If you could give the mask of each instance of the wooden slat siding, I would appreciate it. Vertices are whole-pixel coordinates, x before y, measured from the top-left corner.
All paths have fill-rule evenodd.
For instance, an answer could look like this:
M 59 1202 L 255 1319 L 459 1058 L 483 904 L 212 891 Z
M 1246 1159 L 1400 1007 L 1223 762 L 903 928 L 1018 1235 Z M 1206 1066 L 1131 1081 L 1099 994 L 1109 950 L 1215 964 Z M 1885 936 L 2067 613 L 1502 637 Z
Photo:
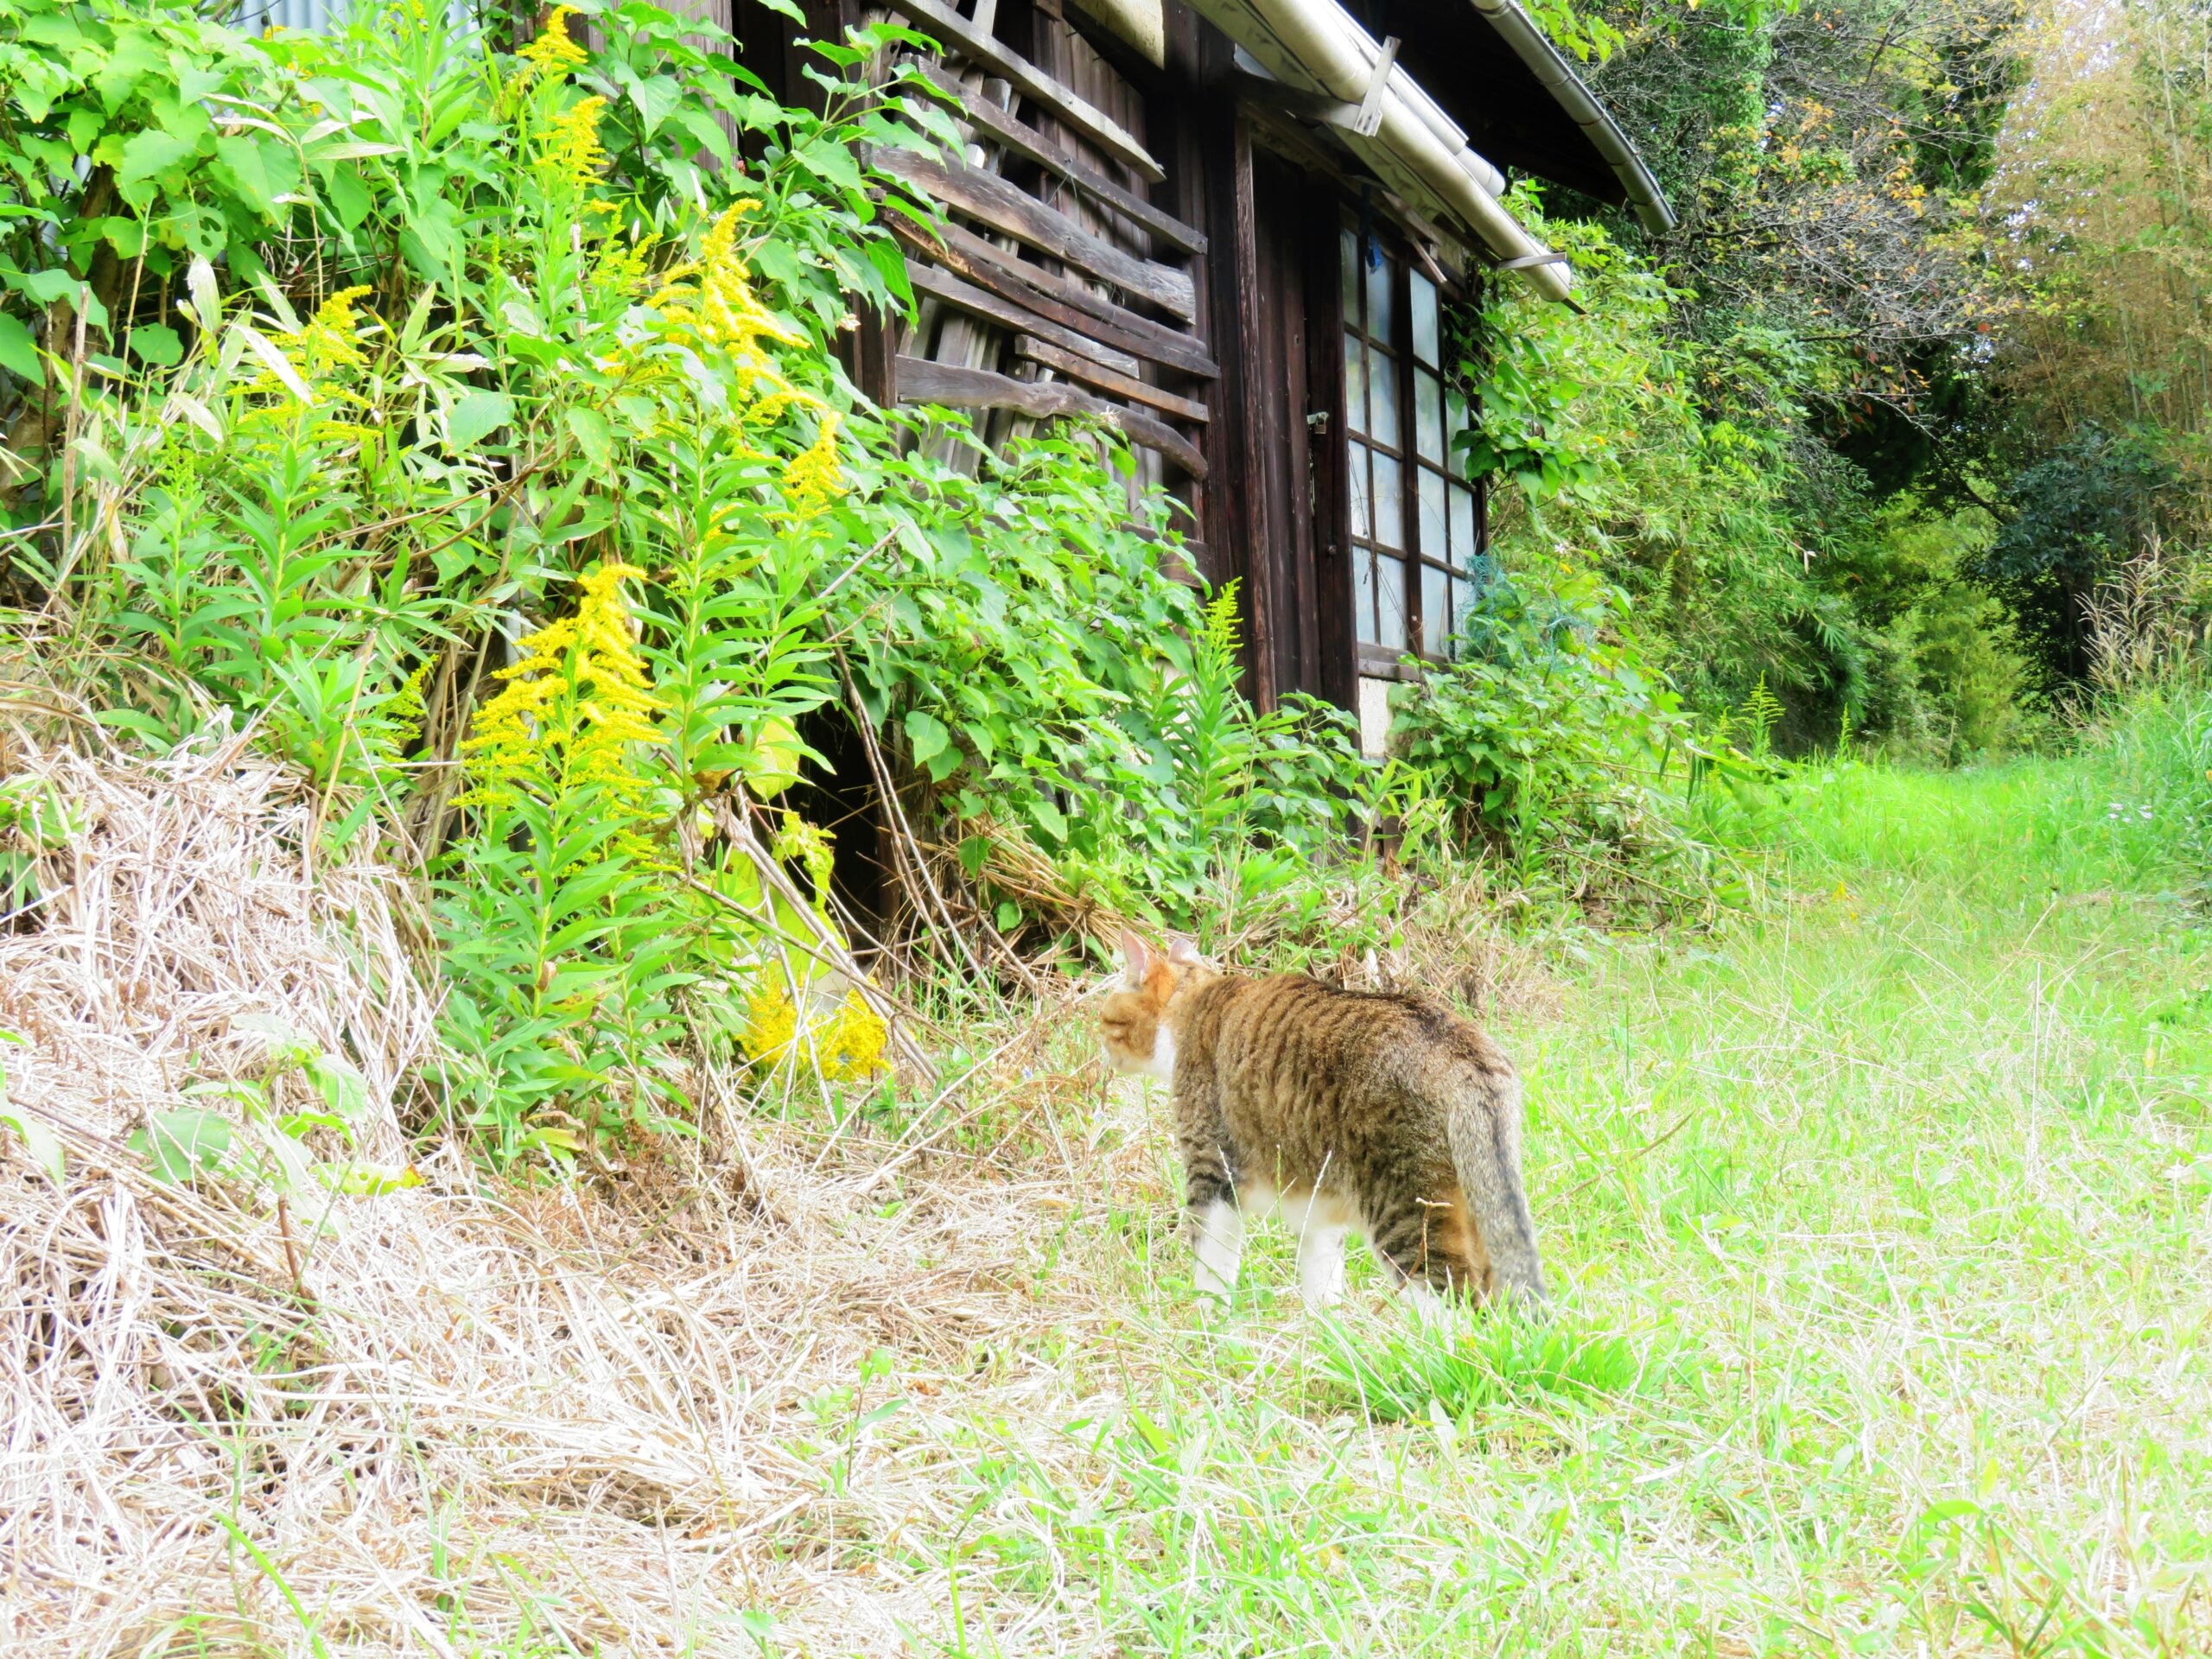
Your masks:
M 1257 258 L 1257 229 L 1249 126 L 1239 118 L 1233 126 L 1227 180 L 1235 275 L 1230 315 L 1239 371 L 1235 394 L 1239 404 L 1241 442 L 1235 471 L 1244 501 L 1244 592 L 1249 629 L 1254 702 L 1264 712 L 1278 704 L 1279 687 L 1275 656 L 1274 589 L 1278 571 L 1287 563 L 1287 526 L 1280 524 L 1273 493 L 1262 487 L 1269 445 L 1280 425 L 1280 412 L 1265 384 L 1266 359 Z
M 1032 57 L 1041 67 L 1151 143 L 1146 103 L 1134 86 L 1112 69 L 1067 21 L 1062 0 L 1030 0 Z M 1141 226 L 1053 176 L 1039 179 L 1036 194 L 1099 239 L 1147 258 L 1157 251 L 1156 239 Z M 1066 154 L 1098 172 L 1141 191 L 1148 184 L 1084 135 L 1040 111 L 1037 120 L 1040 134 Z M 1166 484 L 1168 474 L 1159 453 L 1139 449 L 1135 474 L 1126 481 L 1133 510 L 1145 490 Z M 1109 285 L 1093 281 L 1079 266 L 1070 266 L 1065 273 L 1072 283 L 1109 299 L 1116 296 Z
M 913 404 L 936 404 L 952 408 L 1012 410 L 1039 420 L 1072 415 L 1097 416 L 1119 429 L 1133 443 L 1168 454 L 1193 476 L 1204 477 L 1206 465 L 1204 455 L 1189 440 L 1157 418 L 1111 402 L 1065 383 L 1018 380 L 990 372 L 943 364 L 925 359 L 901 356 L 896 368 L 902 398 Z
M 1038 130 L 988 104 L 971 99 L 955 76 L 934 63 L 919 60 L 920 72 L 930 83 L 959 99 L 962 116 L 1012 151 L 1057 175 L 1080 193 L 1110 207 L 1171 246 L 1185 254 L 1204 255 L 1207 245 L 1205 235 L 1096 171 L 1071 160 Z
M 947 226 L 942 242 L 932 242 L 922 229 L 893 216 L 888 225 L 919 262 L 934 263 L 1031 313 L 1127 353 L 1196 378 L 1212 378 L 1219 367 L 1200 342 L 1103 299 L 1039 264 L 1017 259 L 957 225 Z
M 870 149 L 871 162 L 943 201 L 1044 252 L 1055 257 L 1188 321 L 1195 310 L 1192 281 L 1187 274 L 1134 256 L 1089 232 L 1067 215 L 1018 189 L 998 175 L 961 162 L 945 166 L 910 150 Z
M 1113 119 L 986 33 L 980 32 L 950 8 L 933 0 L 885 0 L 887 3 L 942 45 L 1008 81 L 1017 91 L 1128 165 L 1150 182 L 1163 178 L 1163 170 L 1137 140 Z
M 1306 409 L 1329 412 L 1325 428 L 1307 429 L 1306 460 L 1311 483 L 1310 552 L 1300 576 L 1301 606 L 1308 620 L 1302 647 L 1307 654 L 1304 689 L 1344 709 L 1357 709 L 1356 626 L 1351 567 L 1346 551 L 1349 524 L 1349 480 L 1344 414 L 1345 403 L 1341 281 L 1335 214 L 1330 212 L 1308 223 L 1306 244 Z
M 1094 359 L 1026 334 L 1018 337 L 1016 350 L 1020 356 L 1054 369 L 1082 383 L 1132 402 L 1141 403 L 1196 423 L 1205 423 L 1209 417 L 1206 405 L 1155 387 L 1129 375 L 1120 373 Z
M 1194 499 L 1208 461 L 1197 440 L 1160 418 L 1163 413 L 1204 429 L 1206 404 L 1185 385 L 1212 378 L 1217 366 L 1196 333 L 1179 327 L 1197 309 L 1197 278 L 1150 256 L 1198 259 L 1205 238 L 1147 200 L 1147 186 L 1163 172 L 1142 153 L 1147 105 L 1133 84 L 1073 34 L 1054 0 L 984 0 L 975 22 L 941 29 L 919 15 L 939 0 L 877 0 L 948 44 L 950 61 L 924 66 L 928 78 L 958 103 L 969 142 L 960 160 L 881 150 L 870 156 L 957 216 L 939 227 L 889 221 L 907 251 L 919 302 L 918 325 L 900 331 L 881 378 L 903 403 L 936 402 L 977 410 L 977 434 L 994 447 L 1039 421 L 1069 413 L 1097 416 L 1117 426 L 1135 447 L 1137 486 L 1166 481 L 1168 461 Z M 964 469 L 975 458 L 969 449 L 939 457 Z M 1140 147 L 1132 157 L 1100 121 Z M 1038 76 L 1058 89 L 1039 93 Z
M 925 294 L 969 315 L 1014 330 L 1032 333 L 1067 353 L 1081 355 L 1128 378 L 1141 373 L 1142 359 L 1052 323 L 1017 304 L 1008 302 L 931 264 L 917 263 L 910 265 L 909 276 L 917 292 Z

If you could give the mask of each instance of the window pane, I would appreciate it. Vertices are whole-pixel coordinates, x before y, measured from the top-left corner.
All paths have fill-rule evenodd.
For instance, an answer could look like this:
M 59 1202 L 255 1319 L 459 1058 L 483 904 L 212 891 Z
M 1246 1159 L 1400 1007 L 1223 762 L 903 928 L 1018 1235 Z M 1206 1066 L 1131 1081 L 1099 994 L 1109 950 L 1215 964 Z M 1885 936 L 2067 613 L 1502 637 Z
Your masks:
M 1403 508 L 1401 493 L 1400 462 L 1379 453 L 1371 454 L 1373 471 L 1372 509 L 1374 525 L 1371 535 L 1377 545 L 1395 549 L 1402 548 L 1405 538 Z
M 1378 627 L 1375 643 L 1394 651 L 1403 651 L 1407 645 L 1406 609 L 1404 590 L 1404 565 L 1402 560 L 1379 554 L 1376 558 L 1378 617 Z
M 1455 389 L 1449 391 L 1446 397 L 1446 439 L 1467 429 L 1470 423 L 1465 397 Z
M 1346 228 L 1340 230 L 1341 290 L 1345 324 L 1349 327 L 1357 327 L 1360 320 L 1359 242 L 1353 230 Z
M 1457 569 L 1466 570 L 1469 563 L 1479 551 L 1476 536 L 1473 492 L 1465 486 L 1455 483 L 1450 486 L 1451 554 L 1450 562 Z
M 1397 262 L 1381 253 L 1379 245 L 1370 245 L 1365 285 L 1367 296 L 1365 327 L 1370 336 L 1385 343 L 1395 343 L 1395 276 Z
M 1441 560 L 1447 557 L 1450 546 L 1447 530 L 1446 480 L 1441 474 L 1422 467 L 1419 474 L 1419 550 L 1427 556 Z
M 1355 573 L 1355 610 L 1357 635 L 1361 641 L 1379 643 L 1376 631 L 1373 556 L 1365 549 L 1355 549 L 1352 553 Z
M 1345 404 L 1348 429 L 1354 433 L 1365 433 L 1368 429 L 1365 415 L 1366 400 L 1365 349 L 1356 337 L 1348 333 L 1344 337 L 1345 384 Z
M 1370 453 L 1363 445 L 1354 442 L 1348 445 L 1348 471 L 1350 482 L 1351 532 L 1355 537 L 1367 538 L 1372 535 L 1369 507 L 1368 459 Z
M 1412 339 L 1414 356 L 1421 362 L 1433 365 L 1440 365 L 1440 327 L 1438 294 L 1433 283 L 1418 270 L 1409 273 L 1412 308 Z
M 1422 592 L 1422 627 L 1426 651 L 1442 655 L 1451 626 L 1448 595 L 1448 579 L 1442 570 L 1425 565 L 1421 568 Z
M 1378 350 L 1368 348 L 1369 372 L 1370 378 L 1370 430 L 1377 442 L 1394 448 L 1400 446 L 1400 430 L 1397 397 L 1397 363 L 1392 357 Z
M 1440 464 L 1445 461 L 1442 391 L 1439 377 L 1425 369 L 1414 369 L 1414 378 L 1417 453 L 1424 459 Z

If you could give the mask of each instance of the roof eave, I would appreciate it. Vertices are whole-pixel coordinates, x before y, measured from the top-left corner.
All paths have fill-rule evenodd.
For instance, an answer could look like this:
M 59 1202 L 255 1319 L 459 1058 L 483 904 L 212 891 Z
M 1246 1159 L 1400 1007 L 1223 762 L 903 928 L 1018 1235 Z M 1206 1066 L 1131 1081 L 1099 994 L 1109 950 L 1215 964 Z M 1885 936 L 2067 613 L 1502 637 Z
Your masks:
M 1669 203 L 1636 149 L 1547 35 L 1515 0 L 1469 0 L 1478 12 L 1537 79 L 1562 110 L 1584 132 L 1619 183 L 1629 205 L 1645 230 L 1658 233 L 1673 229 L 1677 220 Z

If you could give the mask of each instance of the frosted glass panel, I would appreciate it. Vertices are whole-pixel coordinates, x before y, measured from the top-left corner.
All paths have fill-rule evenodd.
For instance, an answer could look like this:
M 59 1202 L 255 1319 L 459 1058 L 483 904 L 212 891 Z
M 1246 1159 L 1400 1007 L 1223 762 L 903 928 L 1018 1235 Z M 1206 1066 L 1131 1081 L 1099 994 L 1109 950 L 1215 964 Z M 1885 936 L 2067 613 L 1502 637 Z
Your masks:
M 1476 538 L 1473 493 L 1468 487 L 1455 483 L 1450 486 L 1450 513 L 1452 543 L 1451 563 L 1463 570 L 1479 550 Z
M 1359 318 L 1359 298 L 1360 295 L 1358 239 L 1352 230 L 1347 228 L 1340 231 L 1341 292 L 1345 321 L 1348 326 L 1356 325 Z
M 1397 396 L 1397 364 L 1394 359 L 1378 351 L 1369 351 L 1369 371 L 1370 378 L 1370 430 L 1378 442 L 1393 448 L 1400 447 L 1400 429 Z
M 1405 537 L 1403 507 L 1401 491 L 1401 469 L 1399 461 L 1376 453 L 1370 457 L 1373 469 L 1373 489 L 1372 509 L 1374 526 L 1370 536 L 1379 545 L 1395 549 L 1403 547 Z
M 1412 309 L 1412 334 L 1414 355 L 1421 362 L 1434 366 L 1440 365 L 1440 322 L 1437 289 L 1427 277 L 1417 271 L 1409 274 Z
M 1365 415 L 1366 397 L 1365 349 L 1355 336 L 1348 334 L 1344 336 L 1345 383 L 1345 402 L 1349 429 L 1355 433 L 1364 434 L 1368 429 Z
M 1444 571 L 1425 565 L 1421 569 L 1423 632 L 1425 638 L 1425 649 L 1433 653 L 1442 654 L 1451 626 L 1448 594 L 1448 580 Z
M 1348 469 L 1350 483 L 1351 529 L 1353 537 L 1364 538 L 1371 536 L 1368 479 L 1368 451 L 1362 444 L 1349 444 Z
M 1422 468 L 1419 476 L 1419 550 L 1425 556 L 1440 560 L 1447 557 L 1448 539 L 1446 480 L 1441 474 Z
M 1402 651 L 1408 645 L 1404 587 L 1405 567 L 1402 561 L 1387 556 L 1379 556 L 1376 558 L 1378 616 L 1378 626 L 1376 643 L 1395 651 Z
M 1414 372 L 1416 448 L 1422 458 L 1441 465 L 1445 459 L 1442 388 L 1438 376 L 1418 367 Z
M 1395 261 L 1370 251 L 1370 261 L 1365 271 L 1367 298 L 1366 328 L 1370 337 L 1388 343 L 1395 339 Z
M 1356 627 L 1358 638 L 1364 642 L 1376 639 L 1375 590 L 1372 556 L 1363 548 L 1354 550 Z

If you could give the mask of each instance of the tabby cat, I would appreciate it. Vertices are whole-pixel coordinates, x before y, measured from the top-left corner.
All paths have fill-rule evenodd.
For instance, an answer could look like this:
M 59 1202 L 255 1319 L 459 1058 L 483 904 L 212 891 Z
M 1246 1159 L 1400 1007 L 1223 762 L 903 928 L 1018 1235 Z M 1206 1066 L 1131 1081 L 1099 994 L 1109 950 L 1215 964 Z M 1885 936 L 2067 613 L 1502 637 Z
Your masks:
M 1255 979 L 1217 973 L 1180 939 L 1162 957 L 1134 934 L 1123 936 L 1126 974 L 1101 1011 L 1105 1052 L 1116 1070 L 1155 1077 L 1172 1084 L 1176 1135 L 1186 1171 L 1186 1205 L 1197 1240 L 1198 1290 L 1224 1299 L 1234 1289 L 1246 1211 L 1278 1208 L 1299 1236 L 1300 1291 L 1309 1306 L 1328 1306 L 1340 1295 L 1345 1234 L 1357 1228 L 1406 1291 L 1424 1300 L 1435 1292 L 1484 1299 L 1500 1292 L 1532 1308 L 1544 1302 L 1543 1276 L 1521 1176 L 1522 1109 L 1513 1066 L 1487 1035 L 1439 1002 L 1421 996 L 1341 991 L 1299 974 Z

